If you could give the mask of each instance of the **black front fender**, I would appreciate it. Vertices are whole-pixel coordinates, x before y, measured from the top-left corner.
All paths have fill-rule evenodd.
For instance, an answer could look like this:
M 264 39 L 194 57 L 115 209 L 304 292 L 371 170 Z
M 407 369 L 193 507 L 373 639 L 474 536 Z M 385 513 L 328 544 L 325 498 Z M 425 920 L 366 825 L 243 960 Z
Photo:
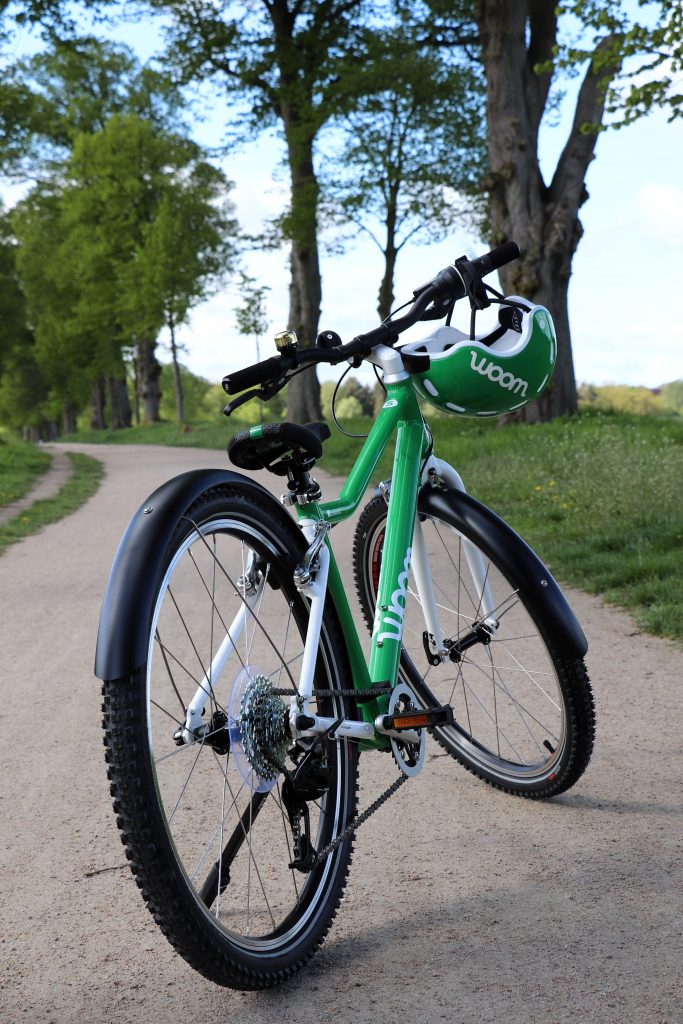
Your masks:
M 222 469 L 202 470 L 185 472 L 163 484 L 140 507 L 127 527 L 116 553 L 103 599 L 96 649 L 95 675 L 102 679 L 117 679 L 129 675 L 147 660 L 148 633 L 158 581 L 167 553 L 167 547 L 177 524 L 186 511 L 205 491 L 218 486 L 237 486 L 257 498 L 274 517 L 289 517 L 277 500 L 261 485 L 243 475 Z
M 419 492 L 418 509 L 423 514 L 436 516 L 464 534 L 505 573 L 509 581 L 519 592 L 533 616 L 546 642 L 561 656 L 574 659 L 584 656 L 588 646 L 585 636 L 565 597 L 550 573 L 528 545 L 495 513 L 466 493 L 454 490 L 442 491 L 425 484 Z

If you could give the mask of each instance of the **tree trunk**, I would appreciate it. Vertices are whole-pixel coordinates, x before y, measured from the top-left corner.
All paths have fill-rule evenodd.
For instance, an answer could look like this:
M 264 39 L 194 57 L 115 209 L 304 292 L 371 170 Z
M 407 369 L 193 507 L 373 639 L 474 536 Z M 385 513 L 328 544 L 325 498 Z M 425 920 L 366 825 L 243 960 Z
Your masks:
M 159 422 L 159 405 L 161 394 L 159 379 L 162 369 L 155 356 L 156 340 L 140 340 L 138 344 L 137 358 L 139 394 L 142 401 L 144 423 Z
M 65 434 L 71 434 L 76 432 L 76 411 L 73 404 L 68 402 L 64 404 L 62 412 L 63 420 L 63 430 Z
M 397 254 L 397 250 L 393 244 L 387 244 L 384 254 L 385 262 L 385 270 L 378 297 L 378 311 L 380 320 L 384 320 L 390 315 L 394 300 L 394 292 L 393 288 Z
M 139 427 L 141 422 L 140 415 L 140 395 L 139 380 L 138 363 L 139 361 L 137 351 L 135 351 L 132 358 L 133 376 L 134 415 L 134 421 L 136 426 Z
M 549 391 L 514 417 L 530 422 L 576 412 L 577 402 L 570 334 L 567 298 L 572 259 L 583 231 L 577 212 L 588 197 L 583 181 L 595 151 L 598 130 L 585 131 L 585 125 L 600 126 L 603 117 L 605 88 L 618 69 L 618 63 L 603 61 L 615 41 L 609 36 L 596 47 L 596 60 L 587 69 L 578 97 L 573 125 L 550 185 L 544 183 L 538 159 L 538 132 L 548 97 L 552 74 L 536 74 L 536 65 L 552 60 L 557 30 L 556 6 L 541 0 L 478 0 L 475 15 L 479 27 L 487 85 L 487 111 L 490 171 L 486 183 L 490 196 L 491 242 L 496 245 L 510 238 L 518 242 L 523 256 L 500 273 L 504 292 L 518 294 L 548 307 L 555 323 L 558 342 L 558 360 Z
M 107 386 L 112 429 L 116 430 L 130 427 L 132 419 L 131 408 L 125 378 L 107 377 Z
M 385 267 L 384 276 L 380 287 L 378 299 L 378 312 L 381 321 L 385 320 L 390 314 L 394 299 L 394 290 L 393 290 L 395 270 L 398 253 L 396 245 L 397 214 L 398 206 L 399 183 L 394 181 L 390 186 L 387 199 L 386 220 L 386 243 L 384 251 Z
M 94 430 L 101 430 L 106 428 L 106 424 L 104 411 L 105 405 L 105 381 L 103 377 L 99 377 L 91 383 L 91 406 L 92 410 L 90 427 Z
M 291 205 L 288 220 L 288 233 L 291 243 L 290 267 L 291 271 L 289 329 L 296 332 L 301 348 L 314 345 L 318 334 L 321 299 L 321 280 L 317 234 L 317 220 L 319 188 L 314 168 L 313 149 L 317 128 L 314 112 L 314 102 L 310 87 L 297 72 L 300 56 L 296 51 L 293 36 L 295 17 L 286 4 L 273 4 L 270 9 L 276 40 L 281 82 L 278 112 L 283 124 L 291 179 Z M 287 403 L 287 417 L 295 422 L 302 423 L 321 418 L 320 389 L 316 371 L 313 366 L 294 377 L 288 386 Z
M 177 424 L 181 425 L 185 424 L 184 398 L 182 382 L 179 365 L 177 357 L 177 347 L 175 339 L 175 326 L 172 317 L 170 317 L 167 324 L 169 328 L 173 370 Z
M 314 344 L 317 337 L 320 314 L 321 292 L 321 279 L 317 241 L 317 182 L 314 176 L 311 153 L 305 163 L 304 169 L 298 168 L 292 173 L 292 222 L 295 232 L 292 238 L 290 265 L 291 269 L 289 329 L 296 332 L 301 347 L 308 347 Z M 315 366 L 294 377 L 288 386 L 287 403 L 287 418 L 299 424 L 321 419 L 320 388 Z

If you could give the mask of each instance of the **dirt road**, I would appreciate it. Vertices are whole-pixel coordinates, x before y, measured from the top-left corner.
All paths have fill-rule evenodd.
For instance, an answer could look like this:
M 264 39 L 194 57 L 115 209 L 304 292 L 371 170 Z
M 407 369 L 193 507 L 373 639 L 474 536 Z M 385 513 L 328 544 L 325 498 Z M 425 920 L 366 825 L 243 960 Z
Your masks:
M 102 755 L 99 686 L 91 673 L 100 602 L 114 550 L 130 515 L 151 490 L 172 474 L 200 465 L 228 465 L 220 452 L 113 446 L 86 450 L 106 463 L 107 476 L 98 494 L 72 516 L 9 549 L 0 559 L 1 699 L 0 861 L 2 870 L 0 1020 L 92 1024 L 152 1022 L 270 1022 L 359 1021 L 457 1022 L 679 1024 L 683 1019 L 682 813 L 683 652 L 672 644 L 640 634 L 628 616 L 579 593 L 570 596 L 591 643 L 588 661 L 597 699 L 598 737 L 593 763 L 574 791 L 547 804 L 528 803 L 491 791 L 431 745 L 425 771 L 359 831 L 349 890 L 327 942 L 301 977 L 275 992 L 239 994 L 208 984 L 175 955 L 150 918 L 127 869 L 111 809 Z M 384 768 L 365 758 L 362 807 L 388 782 Z

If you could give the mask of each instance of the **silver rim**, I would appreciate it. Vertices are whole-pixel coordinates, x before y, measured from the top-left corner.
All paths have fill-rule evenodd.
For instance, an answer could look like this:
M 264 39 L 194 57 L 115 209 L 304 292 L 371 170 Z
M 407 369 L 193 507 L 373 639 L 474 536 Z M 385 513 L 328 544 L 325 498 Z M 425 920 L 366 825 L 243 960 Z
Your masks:
M 305 875 L 287 867 L 292 859 L 291 831 L 282 799 L 282 775 L 266 794 L 254 794 L 234 766 L 230 754 L 219 754 L 210 743 L 211 734 L 195 744 L 176 746 L 172 735 L 184 724 L 185 709 L 210 671 L 211 661 L 243 603 L 236 584 L 248 565 L 251 550 L 276 552 L 274 541 L 258 528 L 237 519 L 221 517 L 195 527 L 176 551 L 160 587 L 154 611 L 147 664 L 147 715 L 149 748 L 159 803 L 175 855 L 189 888 L 215 927 L 246 949 L 276 953 L 310 927 L 327 889 L 337 858 L 333 856 L 318 870 Z M 294 689 L 303 652 L 301 608 L 288 581 L 276 588 L 271 585 L 277 578 L 276 562 L 263 559 L 265 584 L 225 667 L 213 684 L 203 720 L 226 713 L 232 683 L 245 666 L 259 665 L 275 686 Z M 332 745 L 333 777 L 338 781 L 319 802 L 309 804 L 312 840 L 317 846 L 335 836 L 341 827 L 344 768 L 343 745 Z M 335 669 L 325 655 L 326 676 L 333 687 Z
M 533 784 L 553 778 L 566 745 L 566 720 L 564 700 L 555 665 L 536 626 L 517 593 L 488 557 L 483 556 L 487 580 L 493 593 L 499 627 L 489 645 L 478 643 L 463 653 L 459 663 L 448 660 L 437 666 L 428 665 L 423 642 L 424 620 L 414 582 L 410 579 L 404 626 L 403 646 L 439 702 L 452 705 L 457 726 L 439 731 L 444 741 L 468 762 L 502 781 Z M 465 556 L 461 535 L 452 527 L 429 518 L 421 522 L 444 636 L 453 641 L 468 633 L 481 616 L 481 608 Z M 373 559 L 381 542 L 384 524 L 379 524 L 369 539 L 369 588 L 374 600 Z

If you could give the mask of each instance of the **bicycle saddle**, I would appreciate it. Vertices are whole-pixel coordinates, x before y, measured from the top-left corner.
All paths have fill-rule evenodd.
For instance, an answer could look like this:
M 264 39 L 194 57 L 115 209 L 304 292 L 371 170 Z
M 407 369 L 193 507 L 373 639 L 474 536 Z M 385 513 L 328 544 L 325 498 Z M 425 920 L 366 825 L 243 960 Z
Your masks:
M 228 444 L 227 451 L 231 462 L 239 468 L 247 470 L 267 469 L 278 475 L 285 476 L 288 470 L 288 465 L 293 461 L 300 465 L 307 462 L 309 466 L 322 455 L 322 443 L 331 436 L 330 428 L 324 423 L 312 423 L 303 425 L 287 422 L 260 425 L 234 435 Z

